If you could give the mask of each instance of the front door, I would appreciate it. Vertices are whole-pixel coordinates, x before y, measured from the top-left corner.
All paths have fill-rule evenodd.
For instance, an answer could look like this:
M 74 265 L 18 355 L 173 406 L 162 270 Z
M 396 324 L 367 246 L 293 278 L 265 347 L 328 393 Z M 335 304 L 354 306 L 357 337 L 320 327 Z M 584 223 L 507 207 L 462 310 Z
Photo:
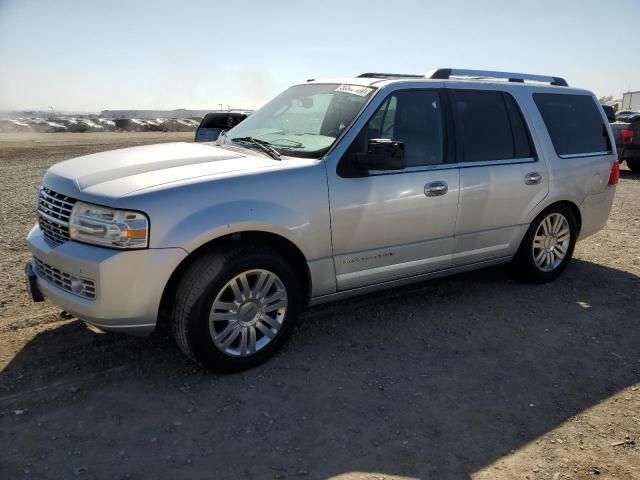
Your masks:
M 338 290 L 350 289 L 443 269 L 451 266 L 459 190 L 458 168 L 446 162 L 445 134 L 446 126 L 443 113 L 443 92 L 437 88 L 416 88 L 389 92 L 343 155 L 336 172 L 328 171 L 333 248 Z M 349 164 L 352 153 L 366 152 L 368 141 L 373 138 L 385 138 L 404 142 L 407 168 L 395 171 L 354 172 Z

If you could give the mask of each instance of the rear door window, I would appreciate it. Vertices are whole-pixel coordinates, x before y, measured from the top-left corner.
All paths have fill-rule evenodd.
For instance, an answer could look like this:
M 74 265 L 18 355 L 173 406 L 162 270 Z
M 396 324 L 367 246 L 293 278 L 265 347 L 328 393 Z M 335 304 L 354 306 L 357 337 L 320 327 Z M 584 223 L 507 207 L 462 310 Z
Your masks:
M 539 110 L 551 138 L 555 151 L 559 156 L 592 155 L 611 152 L 609 135 L 600 110 L 592 97 L 587 95 L 580 95 L 549 93 L 534 93 L 533 98 Z
M 452 90 L 451 95 L 458 141 L 459 161 L 466 162 L 515 159 L 532 157 L 532 149 L 527 128 L 519 108 L 511 96 L 503 92 L 479 90 Z

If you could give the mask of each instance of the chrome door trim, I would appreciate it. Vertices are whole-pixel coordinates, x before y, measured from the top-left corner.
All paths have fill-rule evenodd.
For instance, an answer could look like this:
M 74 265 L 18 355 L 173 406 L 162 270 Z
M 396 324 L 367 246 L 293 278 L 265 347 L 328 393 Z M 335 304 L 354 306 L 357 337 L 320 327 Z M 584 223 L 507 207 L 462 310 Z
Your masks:
M 470 168 L 488 166 L 511 165 L 516 164 L 533 163 L 537 163 L 539 160 L 533 157 L 529 157 L 525 158 L 518 158 L 498 160 L 477 161 L 473 162 L 461 162 L 457 164 L 458 168 Z
M 590 157 L 597 156 L 612 155 L 614 151 L 606 151 L 602 152 L 589 152 L 574 154 L 570 154 L 558 155 L 559 158 L 568 159 L 575 158 Z
M 382 170 L 372 170 L 369 172 L 369 176 L 391 175 L 416 172 L 434 171 L 467 168 L 474 168 L 488 166 L 495 166 L 531 163 L 539 163 L 538 159 L 531 157 L 525 158 L 510 159 L 498 160 L 493 160 L 472 162 L 450 163 L 446 163 L 434 165 L 429 165 L 409 167 L 401 170 L 388 171 Z
M 383 275 L 388 273 L 392 273 L 396 271 L 400 268 L 405 268 L 428 265 L 452 259 L 452 254 L 449 254 L 436 257 L 431 257 L 424 259 L 410 261 L 397 264 L 388 265 L 362 270 L 337 275 L 338 285 L 343 284 L 348 281 L 354 281 L 363 276 L 370 276 L 373 274 Z

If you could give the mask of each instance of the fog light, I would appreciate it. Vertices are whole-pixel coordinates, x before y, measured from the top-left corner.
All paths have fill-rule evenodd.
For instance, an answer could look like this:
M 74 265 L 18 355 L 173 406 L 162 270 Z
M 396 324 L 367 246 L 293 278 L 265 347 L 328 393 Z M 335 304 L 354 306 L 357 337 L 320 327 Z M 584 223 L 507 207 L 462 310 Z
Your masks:
M 74 293 L 79 294 L 81 294 L 84 289 L 84 283 L 79 279 L 75 277 L 70 277 L 70 283 L 71 289 Z

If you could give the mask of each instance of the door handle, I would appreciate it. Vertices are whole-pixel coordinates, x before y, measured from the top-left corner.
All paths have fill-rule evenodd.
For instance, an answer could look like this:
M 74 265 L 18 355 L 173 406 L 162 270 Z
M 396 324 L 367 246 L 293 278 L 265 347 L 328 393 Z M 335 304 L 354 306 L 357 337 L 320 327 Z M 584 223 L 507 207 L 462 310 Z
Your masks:
M 448 184 L 444 181 L 435 181 L 429 183 L 425 185 L 424 190 L 425 195 L 429 197 L 445 195 L 448 191 Z
M 525 175 L 525 179 L 524 181 L 526 185 L 535 185 L 540 183 L 542 179 L 542 175 L 540 173 L 536 172 L 530 172 Z

